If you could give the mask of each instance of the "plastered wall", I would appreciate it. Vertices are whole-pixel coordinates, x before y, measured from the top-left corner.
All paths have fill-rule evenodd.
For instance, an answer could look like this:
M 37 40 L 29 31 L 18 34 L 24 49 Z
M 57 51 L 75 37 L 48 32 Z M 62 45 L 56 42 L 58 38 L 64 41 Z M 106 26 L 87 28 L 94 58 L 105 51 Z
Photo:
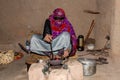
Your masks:
M 12 49 L 18 50 L 19 49 L 18 44 L 19 42 L 24 44 L 26 39 L 28 38 L 31 31 L 42 33 L 45 19 L 50 15 L 55 8 L 59 7 L 64 9 L 66 13 L 67 18 L 69 19 L 73 26 L 75 30 L 77 36 L 81 34 L 85 36 L 86 36 L 91 23 L 94 18 L 95 20 L 95 25 L 93 30 L 90 36 L 91 37 L 95 38 L 96 42 L 96 48 L 103 48 L 105 44 L 106 41 L 105 36 L 108 35 L 110 36 L 111 52 L 111 54 L 114 54 L 115 59 L 120 59 L 115 57 L 119 57 L 120 47 L 120 40 L 119 42 L 120 36 L 120 21 L 119 15 L 120 11 L 120 0 L 83 0 L 58 0 L 13 0 L 0 0 L 0 50 L 5 49 L 3 50 Z M 100 14 L 93 14 L 85 13 L 84 10 L 100 11 Z
M 113 59 L 114 59 L 117 64 L 118 64 L 118 63 L 120 59 L 119 57 L 120 55 L 119 51 L 120 53 L 120 16 L 119 18 L 120 14 L 119 15 L 120 11 L 120 0 L 97 0 L 97 8 L 101 13 L 100 15 L 96 16 L 97 23 L 95 29 L 96 46 L 98 48 L 102 48 L 104 45 L 106 41 L 105 38 L 106 35 L 110 35 L 110 40 L 111 48 L 110 52 L 111 50 L 110 54 Z
M 51 14 L 54 9 L 59 7 L 64 9 L 66 13 L 66 15 L 74 27 L 77 37 L 80 33 L 81 34 L 85 36 L 87 33 L 91 23 L 94 18 L 95 20 L 95 16 L 97 15 L 86 13 L 85 14 L 84 10 L 91 10 L 96 11 L 96 0 L 60 0 L 0 0 L 0 35 L 0 46 L 1 44 L 0 48 L 4 48 L 1 46 L 7 47 L 11 48 L 11 46 L 9 47 L 8 44 L 12 45 L 12 44 L 16 45 L 16 46 L 13 46 L 13 48 L 16 48 L 17 44 L 19 42 L 24 42 L 28 38 L 28 34 L 32 31 L 33 31 L 37 32 L 42 33 L 45 19 Z M 94 37 L 93 30 L 90 36 L 93 37 Z
M 95 32 L 96 46 L 98 48 L 103 48 L 107 40 L 105 37 L 108 35 L 111 37 L 112 32 L 111 34 L 111 28 L 113 25 L 112 26 L 114 19 L 114 0 L 108 0 L 110 1 L 106 0 L 97 0 L 97 9 L 99 10 L 100 14 L 96 16 L 96 21 Z
M 120 14 L 120 7 L 119 9 L 120 5 L 120 0 L 115 0 L 115 9 L 114 7 L 115 11 L 114 13 L 115 17 L 114 15 L 114 20 L 113 24 L 111 28 L 111 31 L 112 35 L 111 33 L 112 38 L 111 42 L 112 48 L 112 53 L 116 56 L 114 57 L 118 57 L 114 59 L 119 59 L 120 53 L 119 54 L 120 50 L 120 19 L 119 14 L 120 16 L 119 12 Z M 118 60 L 117 61 L 118 63 Z

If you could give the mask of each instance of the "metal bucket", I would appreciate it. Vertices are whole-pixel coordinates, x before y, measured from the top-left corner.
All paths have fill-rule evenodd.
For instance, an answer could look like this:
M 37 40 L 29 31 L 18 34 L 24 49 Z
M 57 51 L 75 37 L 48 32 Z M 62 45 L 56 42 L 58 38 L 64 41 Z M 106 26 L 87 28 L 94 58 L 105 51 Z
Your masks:
M 78 61 L 83 64 L 83 72 L 84 76 L 90 76 L 96 73 L 96 60 L 92 59 L 84 58 L 78 58 Z

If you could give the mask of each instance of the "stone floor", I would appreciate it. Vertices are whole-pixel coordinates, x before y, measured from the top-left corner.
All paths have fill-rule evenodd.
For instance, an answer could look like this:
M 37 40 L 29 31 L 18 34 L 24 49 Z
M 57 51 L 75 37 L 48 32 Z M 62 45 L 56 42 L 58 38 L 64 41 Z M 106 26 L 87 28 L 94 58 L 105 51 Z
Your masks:
M 6 65 L 0 65 L 0 80 L 28 80 L 28 77 L 25 63 L 26 55 L 21 59 L 16 61 L 15 61 L 10 64 Z M 119 78 L 120 74 L 120 67 L 119 69 L 120 64 L 113 63 L 115 62 L 110 58 L 108 61 L 109 61 L 109 64 L 97 65 L 97 70 L 96 74 L 95 74 L 91 76 L 84 76 L 84 80 L 120 80 Z

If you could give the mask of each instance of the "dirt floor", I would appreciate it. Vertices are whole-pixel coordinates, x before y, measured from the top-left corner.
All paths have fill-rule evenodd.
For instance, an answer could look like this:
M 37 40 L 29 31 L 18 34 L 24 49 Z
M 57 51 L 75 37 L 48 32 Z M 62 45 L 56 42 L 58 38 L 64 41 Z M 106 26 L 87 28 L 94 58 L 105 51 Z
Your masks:
M 28 55 L 25 55 L 22 59 L 15 61 L 7 65 L 0 65 L 0 80 L 28 80 L 27 69 L 26 70 L 25 60 Z M 96 74 L 95 74 L 91 76 L 84 76 L 84 80 L 120 80 L 119 77 L 120 73 L 120 69 L 119 68 L 120 64 L 115 64 L 111 58 L 108 59 L 109 63 L 110 64 L 97 65 L 97 69 Z
M 118 66 L 120 66 L 120 65 L 115 65 L 117 64 L 112 63 L 112 60 L 109 60 L 109 64 L 99 65 L 97 65 L 97 70 L 96 74 L 95 74 L 91 76 L 85 76 L 84 79 L 85 80 L 120 80 L 119 78 L 120 72 L 120 70 Z
M 25 55 L 22 59 L 15 61 L 12 62 L 12 63 L 5 65 L 0 65 L 0 80 L 28 80 L 27 76 L 27 72 L 26 68 L 25 61 L 26 56 Z

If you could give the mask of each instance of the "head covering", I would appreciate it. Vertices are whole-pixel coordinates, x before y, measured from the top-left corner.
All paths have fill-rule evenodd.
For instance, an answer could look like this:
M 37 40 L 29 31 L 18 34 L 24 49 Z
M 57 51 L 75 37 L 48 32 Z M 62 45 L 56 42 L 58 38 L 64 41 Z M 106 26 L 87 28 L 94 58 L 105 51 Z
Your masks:
M 72 26 L 67 19 L 65 15 L 65 13 L 63 9 L 59 8 L 58 8 L 54 10 L 52 14 L 52 15 L 49 16 L 50 24 L 51 24 L 52 34 L 53 38 L 55 38 L 56 37 L 64 31 L 70 32 L 70 29 Z M 55 20 L 54 17 L 64 17 L 64 19 L 62 20 Z
M 49 16 L 50 24 L 51 26 L 53 39 L 60 35 L 61 33 L 65 31 L 69 32 L 71 37 L 72 43 L 74 49 L 72 54 L 75 54 L 77 46 L 77 39 L 75 33 L 71 24 L 66 17 L 65 14 L 64 10 L 60 8 L 55 9 L 52 14 L 52 15 Z M 55 18 L 55 17 L 58 17 L 63 19 L 57 20 Z
M 65 17 L 65 13 L 63 9 L 59 8 L 58 8 L 53 11 L 54 17 L 56 16 L 61 17 Z

